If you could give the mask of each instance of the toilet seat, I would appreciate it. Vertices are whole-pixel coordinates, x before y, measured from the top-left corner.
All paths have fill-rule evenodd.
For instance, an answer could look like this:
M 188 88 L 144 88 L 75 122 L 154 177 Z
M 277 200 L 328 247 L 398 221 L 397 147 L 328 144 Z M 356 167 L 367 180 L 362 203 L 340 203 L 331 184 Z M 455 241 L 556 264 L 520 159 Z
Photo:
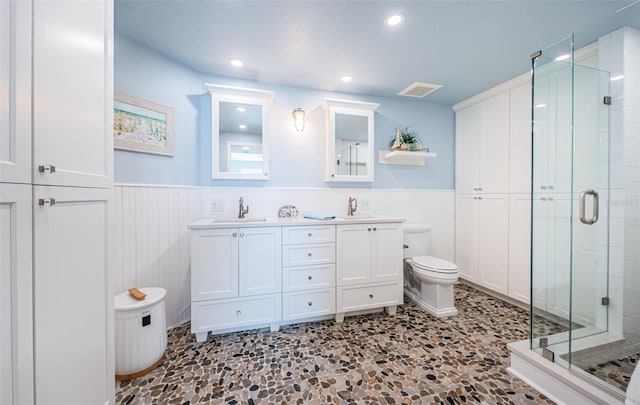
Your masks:
M 432 272 L 446 274 L 454 274 L 458 273 L 458 269 L 456 265 L 452 263 L 442 259 L 430 256 L 420 256 L 412 258 L 412 264 L 418 269 L 427 271 Z

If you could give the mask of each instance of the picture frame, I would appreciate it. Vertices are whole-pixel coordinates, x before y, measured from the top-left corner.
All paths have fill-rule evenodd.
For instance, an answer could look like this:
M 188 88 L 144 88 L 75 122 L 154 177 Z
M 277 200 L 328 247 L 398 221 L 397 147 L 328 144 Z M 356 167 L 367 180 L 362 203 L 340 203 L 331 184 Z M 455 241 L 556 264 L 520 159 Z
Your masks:
M 119 92 L 114 92 L 114 149 L 170 156 L 174 156 L 173 117 L 173 109 L 145 100 Z

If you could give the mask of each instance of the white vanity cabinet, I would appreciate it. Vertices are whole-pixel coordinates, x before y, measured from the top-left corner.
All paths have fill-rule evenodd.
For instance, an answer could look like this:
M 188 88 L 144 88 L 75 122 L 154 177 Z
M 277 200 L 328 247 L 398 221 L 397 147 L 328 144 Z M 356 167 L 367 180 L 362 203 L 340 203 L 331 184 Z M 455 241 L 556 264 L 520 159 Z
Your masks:
M 292 226 L 283 228 L 283 321 L 335 314 L 335 225 L 322 225 L 320 226 Z
M 270 324 L 273 329 L 277 329 L 277 324 L 281 319 L 282 263 L 281 248 L 282 244 L 281 227 L 263 227 L 241 228 L 202 229 L 193 230 L 191 239 L 192 259 L 191 283 L 192 311 L 192 332 L 196 334 L 197 341 L 202 342 L 206 340 L 208 330 L 215 333 L 243 327 L 259 326 Z
M 344 318 L 344 314 L 350 312 L 385 307 L 390 314 L 395 313 L 396 306 L 403 303 L 402 279 L 402 223 L 371 223 L 336 225 L 336 238 L 337 242 L 336 257 L 336 321 L 341 322 Z

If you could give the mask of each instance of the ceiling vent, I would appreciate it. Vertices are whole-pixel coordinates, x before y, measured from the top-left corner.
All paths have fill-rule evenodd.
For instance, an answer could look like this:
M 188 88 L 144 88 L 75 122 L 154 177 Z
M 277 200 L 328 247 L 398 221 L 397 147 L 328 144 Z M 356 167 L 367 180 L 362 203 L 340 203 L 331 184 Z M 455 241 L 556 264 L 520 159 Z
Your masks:
M 435 91 L 444 86 L 442 85 L 429 83 L 416 81 L 397 94 L 400 95 L 421 98 Z

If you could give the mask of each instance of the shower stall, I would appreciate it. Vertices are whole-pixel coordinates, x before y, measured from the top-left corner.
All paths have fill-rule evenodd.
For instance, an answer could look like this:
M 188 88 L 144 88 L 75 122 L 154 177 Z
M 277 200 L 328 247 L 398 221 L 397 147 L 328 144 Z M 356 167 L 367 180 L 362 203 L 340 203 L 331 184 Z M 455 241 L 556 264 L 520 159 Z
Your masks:
M 559 42 L 532 55 L 532 173 L 531 206 L 531 312 L 529 351 L 557 367 L 561 367 L 580 380 L 618 400 L 624 400 L 629 379 L 640 356 L 640 3 L 637 2 Z

